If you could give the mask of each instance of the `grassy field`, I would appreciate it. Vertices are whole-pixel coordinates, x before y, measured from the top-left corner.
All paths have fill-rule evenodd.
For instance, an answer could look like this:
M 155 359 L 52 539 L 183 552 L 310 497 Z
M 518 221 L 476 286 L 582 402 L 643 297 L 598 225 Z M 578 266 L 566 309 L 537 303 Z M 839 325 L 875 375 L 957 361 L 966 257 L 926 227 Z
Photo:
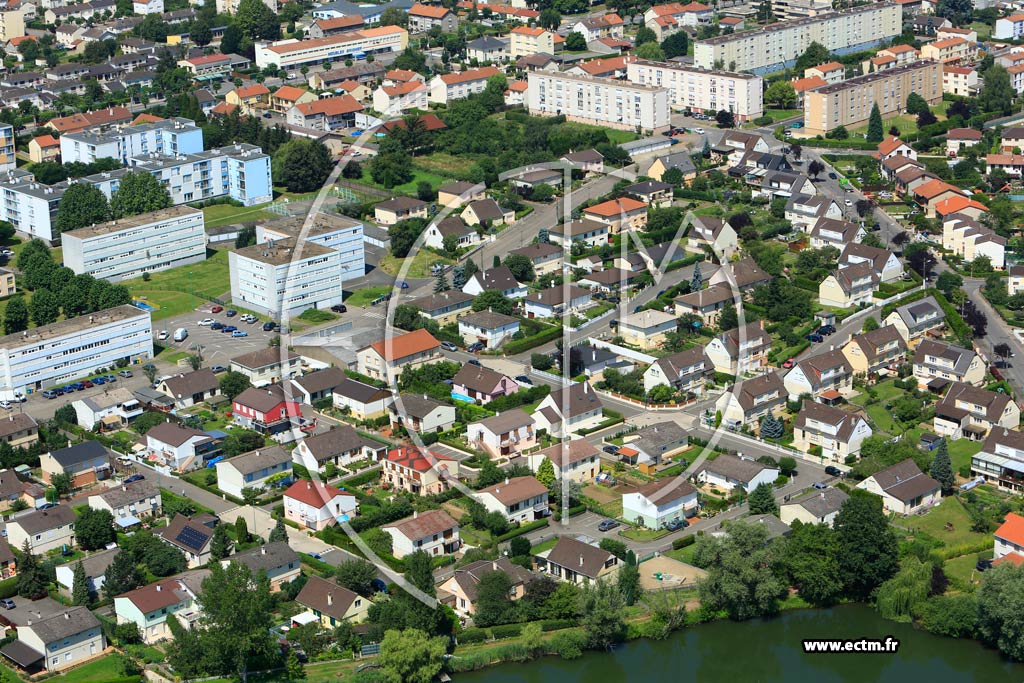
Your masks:
M 634 132 L 630 131 L 610 129 L 604 129 L 604 131 L 611 143 L 616 144 L 620 144 L 624 142 L 629 142 L 638 139 L 638 137 Z
M 159 307 L 152 315 L 154 322 L 190 311 L 212 298 L 222 297 L 230 291 L 230 280 L 227 251 L 216 251 L 204 262 L 152 274 L 149 281 L 138 278 L 127 280 L 121 283 L 129 287 L 133 296 L 144 300 L 148 303 Z
M 672 550 L 664 554 L 675 560 L 689 564 L 692 564 L 693 558 L 696 548 L 696 543 L 677 550 Z
M 979 41 L 989 38 L 992 32 L 992 26 L 981 22 L 973 22 L 967 27 L 977 32 Z
M 992 537 L 989 535 L 971 531 L 971 518 L 961 503 L 957 498 L 950 497 L 942 500 L 940 504 L 930 510 L 927 514 L 913 517 L 899 522 L 914 531 L 921 531 L 945 543 L 947 547 L 977 542 Z M 952 524 L 952 530 L 946 530 L 946 523 Z
M 456 156 L 442 152 L 436 152 L 429 155 L 415 158 L 413 164 L 417 167 L 429 172 L 444 176 L 453 176 L 463 173 L 468 173 L 476 162 L 469 156 Z
M 891 435 L 897 435 L 903 432 L 902 430 L 893 419 L 890 414 L 885 408 L 883 404 L 876 404 L 871 405 L 866 408 L 866 412 L 872 420 L 875 427 Z
M 114 655 L 109 655 L 98 659 L 74 670 L 66 675 L 69 680 L 73 680 L 77 683 L 88 683 L 121 678 L 121 670 L 119 661 Z
M 328 311 L 317 309 L 310 309 L 303 312 L 299 317 L 299 319 L 316 324 L 327 322 L 334 320 L 338 317 L 337 315 Z
M 385 285 L 377 286 L 360 289 L 353 293 L 346 301 L 347 305 L 364 307 L 368 306 L 370 302 L 386 294 L 391 291 L 391 287 Z
M 209 206 L 203 208 L 205 227 L 209 228 L 236 223 L 256 221 L 263 219 L 279 218 L 277 214 L 263 210 L 269 203 L 248 207 L 239 207 L 226 204 L 221 204 Z
M 433 264 L 438 263 L 446 265 L 453 263 L 453 260 L 435 253 L 421 249 L 414 256 L 404 277 L 409 278 L 427 278 L 432 277 L 430 268 Z M 406 259 L 401 259 L 389 254 L 380 259 L 379 267 L 389 275 L 398 276 Z
M 364 165 L 362 178 L 358 181 L 370 187 L 374 187 L 394 193 L 395 195 L 404 194 L 415 196 L 418 184 L 424 181 L 429 182 L 432 188 L 436 190 L 440 186 L 451 182 L 452 178 L 440 175 L 414 166 L 412 170 L 413 176 L 409 182 L 390 188 L 386 188 L 374 182 L 368 168 Z
M 952 466 L 954 472 L 958 472 L 963 466 L 969 466 L 973 455 L 977 454 L 981 450 L 983 443 L 979 441 L 972 441 L 965 439 L 948 442 L 948 449 Z

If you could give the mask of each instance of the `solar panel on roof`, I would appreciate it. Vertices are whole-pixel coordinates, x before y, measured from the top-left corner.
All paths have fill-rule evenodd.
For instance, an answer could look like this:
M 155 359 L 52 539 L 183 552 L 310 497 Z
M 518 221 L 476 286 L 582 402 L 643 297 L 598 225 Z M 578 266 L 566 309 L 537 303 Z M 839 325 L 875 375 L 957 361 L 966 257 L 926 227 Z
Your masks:
M 178 542 L 197 551 L 202 549 L 207 540 L 210 536 L 190 527 L 185 526 L 178 534 L 175 539 Z

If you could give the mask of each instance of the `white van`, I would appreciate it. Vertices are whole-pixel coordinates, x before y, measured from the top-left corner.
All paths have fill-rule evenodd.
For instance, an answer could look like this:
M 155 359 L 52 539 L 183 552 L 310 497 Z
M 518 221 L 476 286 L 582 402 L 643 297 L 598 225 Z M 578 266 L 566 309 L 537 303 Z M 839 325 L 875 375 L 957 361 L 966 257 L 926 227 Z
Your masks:
M 179 328 L 174 332 L 174 336 L 173 338 L 175 342 L 179 342 L 183 341 L 189 337 L 187 328 Z

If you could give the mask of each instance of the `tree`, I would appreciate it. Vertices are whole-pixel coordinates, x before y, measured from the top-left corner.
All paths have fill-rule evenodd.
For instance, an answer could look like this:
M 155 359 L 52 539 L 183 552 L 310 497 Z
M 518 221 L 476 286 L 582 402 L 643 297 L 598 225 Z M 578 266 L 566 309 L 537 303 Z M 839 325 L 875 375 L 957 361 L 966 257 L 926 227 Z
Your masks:
M 274 528 L 270 533 L 267 541 L 271 543 L 280 542 L 286 542 L 288 538 L 287 534 L 287 530 L 282 517 L 278 517 Z
M 964 280 L 960 275 L 950 270 L 944 270 L 938 276 L 934 286 L 939 289 L 948 299 L 953 291 L 962 287 Z
M 688 53 L 688 47 L 689 37 L 685 31 L 678 31 L 668 36 L 661 44 L 661 47 L 666 59 L 670 59 L 681 56 L 686 56 Z
M 723 110 L 719 110 L 717 113 L 715 118 L 719 128 L 731 128 L 735 127 L 735 120 L 734 115 L 731 111 Z
M 447 291 L 451 289 L 447 281 L 446 273 L 442 270 L 437 273 L 435 278 L 434 293 L 439 293 Z
M 58 495 L 66 495 L 72 490 L 73 484 L 73 475 L 66 471 L 64 472 L 56 473 L 51 476 L 51 485 L 56 491 Z
M 930 111 L 924 111 L 917 115 L 916 123 L 919 130 L 920 130 L 937 122 L 937 117 Z M 966 160 L 959 163 L 954 168 L 954 172 L 956 173 L 961 164 L 967 164 L 966 168 L 973 170 L 973 164 L 971 164 Z
M 857 599 L 865 600 L 872 591 L 895 574 L 898 566 L 898 546 L 896 538 L 884 515 L 879 497 L 856 488 L 844 503 L 834 521 L 834 528 L 838 539 L 840 573 L 846 593 Z
M 504 258 L 504 265 L 508 266 L 517 282 L 523 283 L 532 282 L 535 278 L 535 274 L 533 264 L 530 258 L 523 254 L 510 254 Z
M 956 26 L 963 25 L 970 22 L 972 18 L 974 7 L 971 0 L 940 0 L 937 4 L 935 12 L 936 16 L 948 19 Z
M 474 298 L 472 305 L 472 311 L 479 311 L 488 310 L 506 315 L 511 315 L 515 305 L 499 291 L 495 290 L 486 290 Z
M 432 572 L 432 565 L 430 557 L 424 550 L 418 550 L 403 557 L 405 568 L 405 577 L 407 581 L 421 591 L 432 596 L 435 594 L 435 589 Z
M 113 525 L 114 521 L 112 514 L 106 510 L 90 508 L 84 508 L 74 523 L 74 529 L 76 540 L 83 549 L 88 551 L 101 549 L 116 540 L 116 532 Z
M 234 54 L 240 52 L 241 42 L 244 37 L 240 28 L 236 24 L 232 23 L 227 25 L 221 39 L 220 50 L 222 54 Z
M 642 592 L 639 570 L 635 561 L 635 554 L 632 562 L 626 561 L 620 569 L 618 574 L 617 585 L 623 601 L 626 606 L 633 606 Z
M 212 39 L 212 34 L 209 22 L 204 16 L 199 16 L 192 24 L 189 34 L 190 39 L 197 45 L 204 46 L 210 43 Z
M 474 622 L 477 626 L 486 627 L 508 623 L 513 620 L 515 612 L 510 596 L 512 586 L 511 579 L 504 571 L 491 571 L 481 576 L 477 586 L 477 597 L 474 614 Z
M 47 593 L 48 578 L 45 570 L 39 563 L 37 557 L 32 554 L 27 538 L 22 547 L 22 556 L 18 562 L 17 587 L 17 595 L 33 600 L 45 597 Z
M 835 603 L 841 595 L 843 586 L 840 575 L 838 556 L 838 542 L 834 531 L 826 525 L 797 523 L 793 525 L 791 534 L 784 543 L 781 563 L 791 584 L 796 587 L 801 597 L 812 604 L 819 606 L 828 606 Z
M 824 164 L 817 160 L 813 160 L 808 164 L 807 171 L 812 178 L 816 180 L 819 175 L 824 172 L 825 168 Z
M 401 220 L 389 227 L 388 231 L 392 254 L 399 258 L 404 258 L 408 255 L 416 241 L 427 226 L 427 222 L 420 218 Z
M 531 553 L 531 542 L 524 536 L 518 536 L 511 539 L 509 546 L 509 554 L 510 558 L 525 557 L 528 559 Z
M 870 113 L 867 137 L 867 142 L 881 142 L 885 135 L 883 121 L 879 107 L 876 101 L 873 105 Z
M 290 648 L 286 662 L 286 678 L 289 680 L 303 680 L 307 677 L 303 665 L 299 660 L 295 650 Z M 396 8 L 390 8 L 384 11 L 394 10 Z
M 261 39 L 275 40 L 281 37 L 280 22 L 276 14 L 260 0 L 240 0 L 235 13 L 235 23 L 245 37 L 253 41 Z
M 79 559 L 74 568 L 73 575 L 72 604 L 86 607 L 90 600 L 90 591 L 87 577 L 84 566 Z
M 246 543 L 250 541 L 250 535 L 248 529 L 247 524 L 243 515 L 239 515 L 236 519 L 234 525 L 235 538 L 238 543 Z
M 722 538 L 706 536 L 699 537 L 693 563 L 709 571 L 706 579 L 698 586 L 702 606 L 713 611 L 725 610 L 734 621 L 775 614 L 779 608 L 779 601 L 786 591 L 786 585 L 772 570 L 778 558 L 776 546 L 769 544 L 767 531 L 763 526 L 734 522 L 728 525 L 728 535 Z
M 103 590 L 107 597 L 111 599 L 116 596 L 145 584 L 145 580 L 137 568 L 135 559 L 132 553 L 123 548 L 114 557 L 104 574 Z
M 930 476 L 941 484 L 943 492 L 947 494 L 953 490 L 955 485 L 955 476 L 952 467 L 947 444 L 945 439 L 941 439 L 929 469 Z
M 774 497 L 773 489 L 771 485 L 766 483 L 761 483 L 751 492 L 748 501 L 749 510 L 751 514 L 769 514 L 778 515 L 779 509 Z
M 407 629 L 403 631 L 390 630 L 385 633 L 377 660 L 387 681 L 391 683 L 431 683 L 442 670 L 444 658 L 447 651 L 447 639 L 442 637 L 429 637 L 427 633 L 417 629 Z
M 624 604 L 623 597 L 617 586 L 610 582 L 600 581 L 582 589 L 579 601 L 579 624 L 587 637 L 591 648 L 605 649 L 612 644 L 623 641 L 626 634 L 626 626 L 622 616 Z
M 657 36 L 653 30 L 645 26 L 641 26 L 637 32 L 633 43 L 638 47 L 645 44 L 652 43 L 656 44 Z
M 771 0 L 762 0 L 758 8 L 757 15 L 757 21 L 767 24 L 772 22 L 774 18 L 772 8 Z
M 826 63 L 832 60 L 831 54 L 825 46 L 818 42 L 814 41 L 808 47 L 797 59 L 794 66 L 796 72 L 801 73 L 806 69 Z
M 655 42 L 647 42 L 637 47 L 635 53 L 638 58 L 655 61 L 665 61 L 665 54 L 659 45 Z
M 59 423 L 67 425 L 77 425 L 77 414 L 72 404 L 67 404 L 59 408 L 58 408 L 54 415 L 54 420 Z
M 210 546 L 210 555 L 212 560 L 220 560 L 226 558 L 230 554 L 231 546 L 231 540 L 228 535 L 226 525 L 222 524 L 218 524 L 214 530 Z
M 995 355 L 1002 359 L 1004 367 L 1007 365 L 1008 358 L 1012 355 L 1012 351 L 1009 345 L 1005 343 L 998 343 L 992 348 Z
M 777 108 L 784 109 L 791 109 L 796 106 L 797 98 L 796 92 L 792 84 L 784 80 L 779 80 L 772 83 L 766 90 L 764 96 L 764 100 L 774 104 Z
M 760 427 L 760 434 L 763 439 L 777 439 L 781 438 L 784 432 L 784 425 L 781 419 L 775 417 L 769 413 L 764 419 Z
M 29 307 L 33 323 L 37 326 L 46 325 L 57 321 L 60 314 L 60 306 L 57 295 L 48 289 L 40 289 L 35 292 L 33 297 L 30 302 Z
M 155 176 L 145 171 L 139 171 L 126 173 L 122 178 L 117 191 L 113 194 L 110 204 L 110 211 L 114 219 L 122 218 L 150 212 L 170 207 L 172 202 L 169 192 Z
M 700 262 L 694 264 L 693 273 L 690 282 L 690 291 L 695 292 L 701 290 L 703 287 L 703 279 L 700 266 Z M 728 330 L 733 328 L 724 328 Z
M 837 127 L 826 133 L 826 137 L 830 139 L 840 140 L 844 140 L 849 138 L 849 133 L 845 126 L 841 125 Z
M 879 611 L 883 618 L 901 621 L 910 621 L 912 612 L 927 599 L 931 582 L 932 570 L 931 564 L 922 562 L 916 557 L 910 556 L 903 559 L 899 572 L 892 578 L 883 583 L 877 590 L 876 603 Z
M 551 357 L 546 354 L 533 353 L 531 356 L 531 367 L 536 370 L 545 371 L 551 368 L 554 363 Z
M 585 37 L 580 32 L 573 31 L 566 36 L 565 43 L 565 49 L 573 52 L 587 50 L 587 45 Z
M 29 311 L 24 299 L 21 295 L 14 295 L 8 301 L 4 314 L 4 330 L 5 334 L 14 334 L 28 329 L 29 321 Z
M 1012 111 L 1012 104 L 1016 93 L 1013 87 L 1009 74 L 1005 68 L 999 65 L 992 65 L 983 74 L 983 85 L 977 99 L 979 106 L 983 112 L 1009 115 Z
M 278 148 L 273 157 L 273 176 L 276 182 L 282 184 L 291 192 L 306 193 L 318 190 L 323 186 L 329 175 L 333 164 L 330 152 L 322 142 L 305 138 L 295 138 Z
M 407 12 L 399 8 L 393 7 L 389 7 L 382 12 L 379 22 L 380 26 L 398 26 L 403 28 L 408 26 L 408 17 Z
M 915 116 L 925 111 L 931 111 L 927 102 L 919 93 L 912 92 L 907 96 L 906 103 L 906 110 L 909 115 Z
M 235 371 L 230 371 L 220 377 L 218 382 L 220 390 L 228 399 L 233 399 L 251 386 L 250 380 L 245 374 Z
M 551 6 L 541 10 L 537 20 L 537 25 L 550 30 L 554 30 L 558 28 L 561 23 L 561 14 Z M 565 49 L 575 49 L 569 47 L 568 42 Z M 584 50 L 586 46 L 584 40 Z M 581 39 L 584 36 L 580 35 Z
M 947 596 L 936 596 L 928 599 L 921 609 L 921 623 L 925 630 L 936 635 L 957 638 L 967 638 L 974 637 L 978 618 L 978 604 L 973 594 L 959 594 Z
M 374 594 L 373 582 L 376 578 L 376 570 L 373 565 L 365 561 L 357 559 L 351 559 L 340 564 L 335 571 L 339 584 L 360 595 L 368 597 Z
M 54 222 L 54 226 L 61 232 L 70 231 L 109 221 L 111 217 L 111 211 L 107 198 L 101 190 L 87 182 L 75 182 L 70 185 L 62 196 Z
M 550 488 L 556 480 L 555 470 L 553 465 L 549 459 L 546 456 L 538 468 L 536 475 L 537 480 L 541 482 L 545 487 Z

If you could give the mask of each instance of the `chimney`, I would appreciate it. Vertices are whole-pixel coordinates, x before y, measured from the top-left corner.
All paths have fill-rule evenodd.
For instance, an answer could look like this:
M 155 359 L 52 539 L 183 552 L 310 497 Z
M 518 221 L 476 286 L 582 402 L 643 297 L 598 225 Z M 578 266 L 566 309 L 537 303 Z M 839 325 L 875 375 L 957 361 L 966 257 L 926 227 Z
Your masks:
M 328 593 L 327 596 L 327 605 L 332 607 L 333 603 L 333 593 Z
M 306 482 L 307 486 L 307 490 L 311 490 L 311 482 L 309 481 Z
M 589 384 L 585 382 L 583 384 L 584 393 L 587 394 L 589 393 Z
M 261 555 L 266 555 L 266 546 L 264 545 L 265 546 L 261 546 L 260 551 L 261 551 Z
M 160 592 L 162 591 L 162 587 L 158 582 L 155 586 L 155 590 L 158 592 Z
M 582 567 L 584 566 L 584 556 L 581 554 L 579 557 L 579 566 Z
M 67 611 L 63 615 L 66 620 L 70 620 L 70 613 L 71 612 Z

